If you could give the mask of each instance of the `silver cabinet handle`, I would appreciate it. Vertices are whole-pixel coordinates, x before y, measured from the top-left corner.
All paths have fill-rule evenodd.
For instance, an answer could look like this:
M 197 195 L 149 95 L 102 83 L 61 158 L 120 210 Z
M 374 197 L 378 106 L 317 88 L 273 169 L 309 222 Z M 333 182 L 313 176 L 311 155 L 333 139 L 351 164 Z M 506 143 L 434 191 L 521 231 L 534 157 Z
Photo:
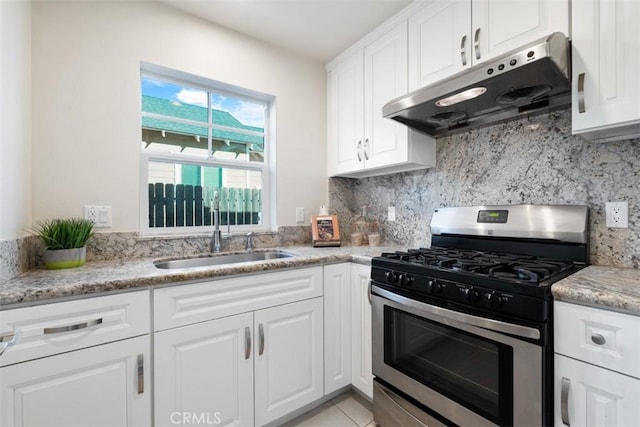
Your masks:
M 75 330 L 82 329 L 97 325 L 103 323 L 103 318 L 99 318 L 93 320 L 76 324 L 65 326 L 58 327 L 44 328 L 43 333 L 46 334 L 53 334 L 71 331 Z
M 368 296 L 368 300 L 371 305 L 372 301 L 372 282 L 370 281 L 369 280 L 367 292 Z
M 11 333 L 0 336 L 0 356 L 4 353 L 7 348 L 14 345 L 18 342 L 19 337 L 19 333 Z
M 264 334 L 263 324 L 259 324 L 259 355 L 261 356 L 264 352 L 265 339 Z
M 362 142 L 360 139 L 357 144 L 356 151 L 359 163 L 360 162 L 362 162 L 362 156 L 361 152 Z
M 144 355 L 140 353 L 137 357 L 137 393 L 140 394 L 144 393 Z
M 478 60 L 481 58 L 480 45 L 480 28 L 477 28 L 475 32 L 474 39 L 474 47 L 476 59 Z
M 462 65 L 465 66 L 467 65 L 466 52 L 466 45 L 467 35 L 464 35 L 461 40 L 460 51 Z
M 251 353 L 251 334 L 250 327 L 245 327 L 245 360 L 249 360 Z
M 578 105 L 579 113 L 583 113 L 587 110 L 585 108 L 584 89 L 585 73 L 583 72 L 578 75 L 578 81 L 577 85 L 578 95 Z
M 561 418 L 564 425 L 570 426 L 568 404 L 570 385 L 570 380 L 564 377 L 562 378 L 561 395 Z
M 606 340 L 604 336 L 600 334 L 593 334 L 591 337 L 592 342 L 598 345 L 604 345 L 606 342 Z
M 369 160 L 369 138 L 365 139 L 364 146 L 363 148 L 365 160 Z

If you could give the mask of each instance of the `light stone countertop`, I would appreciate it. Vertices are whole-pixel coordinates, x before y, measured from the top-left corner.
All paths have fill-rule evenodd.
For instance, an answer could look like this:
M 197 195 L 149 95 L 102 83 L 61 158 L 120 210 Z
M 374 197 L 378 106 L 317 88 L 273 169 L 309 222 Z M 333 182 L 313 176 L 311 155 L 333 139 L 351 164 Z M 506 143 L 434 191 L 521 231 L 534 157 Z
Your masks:
M 552 294 L 556 300 L 593 306 L 599 308 L 623 312 L 640 316 L 640 270 L 636 269 L 599 266 L 589 266 L 552 285 Z
M 103 261 L 88 262 L 85 266 L 77 268 L 58 270 L 35 269 L 0 284 L 0 310 L 15 308 L 100 293 L 141 289 L 145 287 L 181 282 L 187 282 L 234 275 L 240 275 L 307 266 L 348 262 L 370 264 L 371 258 L 385 252 L 401 250 L 406 248 L 382 246 L 377 247 L 361 246 L 350 246 L 319 248 L 308 246 L 284 246 L 273 249 L 294 253 L 296 257 L 203 267 L 179 269 L 157 269 L 152 262 L 157 259 L 179 259 L 180 257 L 149 258 L 137 260 Z M 268 250 L 260 249 L 255 252 Z
M 89 262 L 81 268 L 57 270 L 35 269 L 0 284 L 0 310 L 9 309 L 102 293 L 132 290 L 153 286 L 210 279 L 234 275 L 242 275 L 284 269 L 344 262 L 353 262 L 369 265 L 373 256 L 407 248 L 386 246 L 374 247 L 364 246 L 360 247 L 344 246 L 340 247 L 316 248 L 309 246 L 282 246 L 274 249 L 295 253 L 296 257 L 204 267 L 165 270 L 156 268 L 152 262 L 158 258 L 149 258 L 127 261 L 103 261 Z M 600 308 L 640 315 L 640 270 L 635 269 L 597 266 L 589 266 L 552 285 L 552 293 L 556 300 L 593 306 Z M 162 259 L 179 259 L 180 257 L 163 257 Z

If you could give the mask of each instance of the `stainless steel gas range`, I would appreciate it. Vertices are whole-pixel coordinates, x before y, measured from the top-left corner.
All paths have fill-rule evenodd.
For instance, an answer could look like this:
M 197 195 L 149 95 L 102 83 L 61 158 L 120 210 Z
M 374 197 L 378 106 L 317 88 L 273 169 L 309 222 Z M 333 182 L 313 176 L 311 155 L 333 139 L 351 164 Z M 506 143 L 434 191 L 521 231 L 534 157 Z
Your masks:
M 553 411 L 553 330 L 551 284 L 583 268 L 588 262 L 588 207 L 582 206 L 534 205 L 443 208 L 436 210 L 431 221 L 432 247 L 386 254 L 373 258 L 371 275 L 374 394 L 374 420 L 383 427 L 438 425 L 482 426 L 551 426 Z

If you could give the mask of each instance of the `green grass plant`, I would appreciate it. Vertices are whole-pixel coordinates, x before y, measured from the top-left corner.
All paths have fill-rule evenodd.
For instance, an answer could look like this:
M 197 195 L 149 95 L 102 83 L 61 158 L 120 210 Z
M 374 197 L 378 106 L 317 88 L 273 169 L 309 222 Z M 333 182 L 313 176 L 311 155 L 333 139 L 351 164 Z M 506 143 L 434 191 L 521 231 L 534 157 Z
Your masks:
M 94 223 L 90 220 L 79 218 L 70 218 L 68 219 L 54 219 L 38 222 L 37 225 L 33 230 L 46 246 L 46 248 L 51 250 L 64 249 L 81 248 L 85 246 L 89 238 L 93 236 L 94 232 Z

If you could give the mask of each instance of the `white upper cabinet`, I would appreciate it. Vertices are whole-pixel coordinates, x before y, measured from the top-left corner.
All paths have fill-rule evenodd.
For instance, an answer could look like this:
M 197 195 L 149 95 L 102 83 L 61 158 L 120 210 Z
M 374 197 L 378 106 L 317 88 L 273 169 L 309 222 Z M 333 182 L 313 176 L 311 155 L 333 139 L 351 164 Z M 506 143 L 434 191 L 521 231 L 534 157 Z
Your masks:
M 362 169 L 362 154 L 364 110 L 364 91 L 363 52 L 359 51 L 347 58 L 330 71 L 328 76 L 329 96 L 328 102 L 329 108 L 328 114 L 329 120 L 329 175 L 339 175 L 345 172 L 350 172 Z
M 408 134 L 406 126 L 382 117 L 382 108 L 389 100 L 407 93 L 407 28 L 406 24 L 400 25 L 383 37 L 378 39 L 364 49 L 364 81 L 365 85 L 364 96 L 364 138 L 363 147 L 364 162 L 368 168 L 383 167 L 387 165 L 401 162 L 407 158 L 407 144 Z
M 429 4 L 409 18 L 409 85 L 411 90 L 424 86 L 452 75 L 471 65 L 470 35 L 471 23 L 471 0 L 461 0 L 460 1 L 427 3 Z
M 610 140 L 631 138 L 640 136 L 640 46 L 640 3 L 636 0 L 581 0 L 572 2 L 572 132 L 593 140 Z
M 435 165 L 435 143 L 430 137 L 410 131 L 406 126 L 382 117 L 382 107 L 390 100 L 407 93 L 407 22 L 403 21 L 374 40 L 328 67 L 328 172 L 329 176 L 363 177 L 431 167 Z
M 409 18 L 409 85 L 411 90 L 427 85 L 450 76 L 466 68 L 500 55 L 555 32 L 561 32 L 569 36 L 569 9 L 568 0 L 456 0 L 448 2 L 426 2 L 424 7 Z

